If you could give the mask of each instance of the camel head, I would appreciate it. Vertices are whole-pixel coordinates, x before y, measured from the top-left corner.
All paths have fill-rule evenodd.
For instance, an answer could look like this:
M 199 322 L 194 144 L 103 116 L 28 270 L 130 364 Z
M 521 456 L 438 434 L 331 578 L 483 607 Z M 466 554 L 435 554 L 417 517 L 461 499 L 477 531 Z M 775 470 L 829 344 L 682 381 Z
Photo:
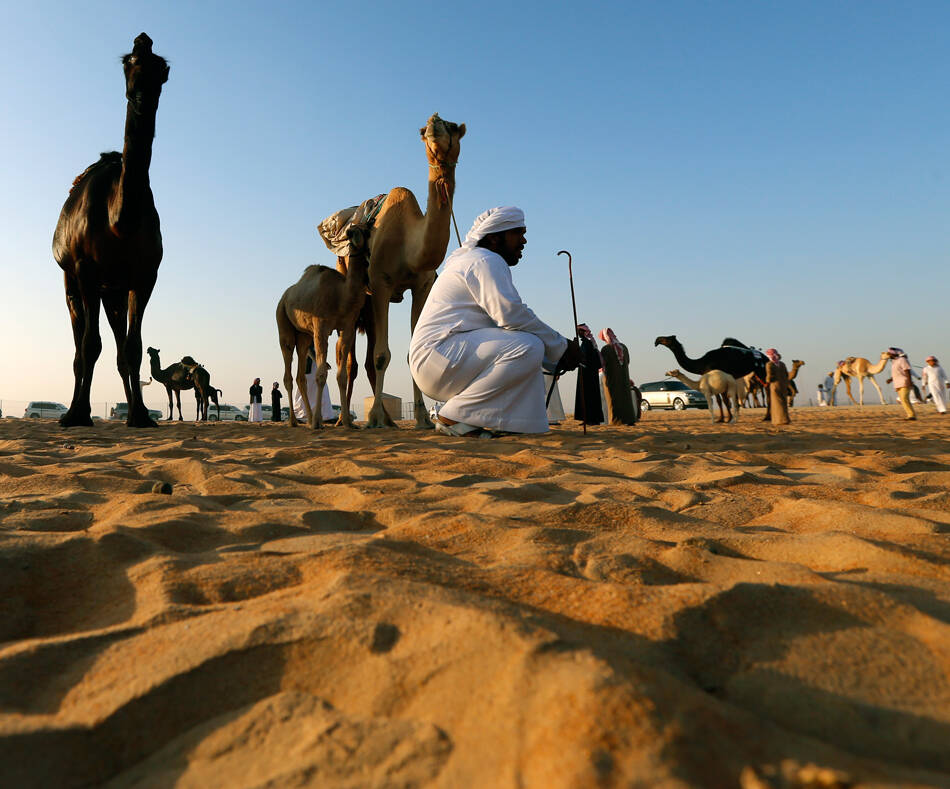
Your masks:
M 792 360 L 792 365 L 795 369 L 800 367 L 805 366 L 805 362 L 801 360 Z
M 888 360 L 891 358 L 889 352 L 885 350 L 881 352 L 880 359 L 883 360 Z
M 426 146 L 426 154 L 430 164 L 434 167 L 454 167 L 458 160 L 460 145 L 460 139 L 465 135 L 466 129 L 465 124 L 458 124 L 442 120 L 436 112 L 428 120 L 426 126 L 420 129 L 420 135 Z
M 671 348 L 680 344 L 675 335 L 671 335 L 669 336 L 658 336 L 655 340 L 654 347 L 661 345 Z
M 152 347 L 148 347 L 147 349 L 147 353 L 148 353 L 150 357 L 157 357 L 160 352 L 160 350 Z
M 680 376 L 680 371 L 677 369 L 673 369 L 675 370 L 668 371 L 664 373 L 665 377 L 672 378 L 676 378 L 679 374 Z
M 168 79 L 169 67 L 165 59 L 152 52 L 152 40 L 143 32 L 134 40 L 133 51 L 122 58 L 123 67 L 126 79 L 126 94 L 129 104 L 136 115 L 141 115 L 148 111 L 154 112 L 157 108 L 162 86 Z

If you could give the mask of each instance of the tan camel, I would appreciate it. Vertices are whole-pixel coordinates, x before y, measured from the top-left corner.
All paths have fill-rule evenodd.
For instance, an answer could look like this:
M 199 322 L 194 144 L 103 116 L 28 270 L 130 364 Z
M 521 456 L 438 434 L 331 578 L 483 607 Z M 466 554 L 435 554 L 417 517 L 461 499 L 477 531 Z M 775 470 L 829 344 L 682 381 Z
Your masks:
M 308 423 L 313 428 L 322 428 L 322 402 L 329 366 L 327 362 L 328 338 L 335 329 L 340 334 L 336 349 L 338 370 L 337 377 L 341 400 L 340 416 L 337 425 L 354 427 L 350 413 L 347 380 L 347 361 L 351 354 L 355 340 L 357 319 L 365 301 L 369 267 L 368 244 L 369 231 L 367 225 L 353 225 L 347 231 L 349 246 L 345 275 L 324 266 L 309 266 L 296 284 L 285 291 L 276 309 L 279 342 L 284 362 L 284 385 L 288 395 L 292 397 L 291 365 L 295 349 L 297 354 L 297 387 L 303 401 Z M 309 401 L 305 373 L 307 355 L 312 341 L 314 345 L 317 383 L 316 402 L 313 407 Z M 291 426 L 297 426 L 296 416 L 292 407 L 289 412 Z
M 698 380 L 687 377 L 677 369 L 665 372 L 666 377 L 675 378 L 687 386 L 701 392 L 706 398 L 712 422 L 737 422 L 739 414 L 740 402 L 740 388 L 736 378 L 720 370 L 712 370 L 705 373 Z M 714 396 L 718 399 L 720 416 L 716 418 L 713 403 Z M 733 407 L 735 412 L 734 418 L 732 413 Z
M 859 405 L 863 406 L 863 399 L 864 379 L 868 378 L 877 390 L 883 404 L 887 404 L 887 400 L 873 376 L 882 372 L 890 358 L 886 351 L 882 351 L 878 363 L 872 366 L 869 360 L 863 357 L 848 357 L 834 372 L 831 402 L 834 403 L 834 394 L 840 380 L 845 379 L 848 395 L 852 402 L 855 403 L 850 386 L 850 378 L 857 378 L 859 387 Z
M 389 192 L 375 221 L 369 244 L 369 279 L 373 319 L 368 335 L 366 368 L 375 370 L 374 401 L 368 416 L 368 427 L 395 427 L 384 408 L 382 398 L 386 370 L 391 358 L 388 335 L 388 314 L 390 301 L 400 301 L 405 290 L 410 289 L 412 296 L 410 327 L 414 328 L 436 276 L 436 270 L 443 260 L 449 243 L 452 204 L 455 188 L 455 171 L 460 149 L 460 140 L 466 133 L 466 125 L 443 121 L 436 113 L 429 118 L 426 126 L 420 130 L 429 166 L 426 213 L 422 214 L 415 196 L 407 189 L 398 186 Z M 418 386 L 413 382 L 415 420 L 419 428 L 432 427 Z
M 798 392 L 797 385 L 793 382 L 801 366 L 805 366 L 805 362 L 801 360 L 792 360 L 792 367 L 789 372 L 788 387 L 788 405 L 790 409 L 793 405 L 794 399 Z

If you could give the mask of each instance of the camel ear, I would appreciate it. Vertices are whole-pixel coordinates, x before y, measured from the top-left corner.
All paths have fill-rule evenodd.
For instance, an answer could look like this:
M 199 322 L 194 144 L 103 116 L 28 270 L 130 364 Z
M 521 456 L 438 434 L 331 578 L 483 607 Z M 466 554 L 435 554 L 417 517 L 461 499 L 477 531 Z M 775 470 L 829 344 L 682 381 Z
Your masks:
M 465 136 L 466 130 L 466 125 L 463 123 L 458 126 L 459 133 L 458 136 L 459 140 L 460 139 Z
M 426 135 L 426 127 L 423 127 L 419 129 L 421 139 L 425 139 Z

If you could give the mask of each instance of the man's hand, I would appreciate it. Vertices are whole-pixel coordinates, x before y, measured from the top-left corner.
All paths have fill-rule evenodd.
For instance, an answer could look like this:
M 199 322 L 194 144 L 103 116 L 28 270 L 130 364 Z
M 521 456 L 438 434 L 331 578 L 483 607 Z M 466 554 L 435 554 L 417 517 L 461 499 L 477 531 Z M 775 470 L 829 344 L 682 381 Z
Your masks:
M 568 341 L 566 350 L 558 362 L 557 366 L 560 371 L 571 371 L 576 369 L 582 362 L 582 358 L 579 343 L 575 338 Z

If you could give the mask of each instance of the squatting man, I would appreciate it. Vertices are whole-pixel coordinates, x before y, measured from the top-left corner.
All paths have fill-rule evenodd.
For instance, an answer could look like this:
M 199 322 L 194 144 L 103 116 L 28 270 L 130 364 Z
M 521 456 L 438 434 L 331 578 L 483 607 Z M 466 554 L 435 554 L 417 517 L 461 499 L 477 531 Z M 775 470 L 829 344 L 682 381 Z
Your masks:
M 410 370 L 420 390 L 430 397 L 444 402 L 436 422 L 435 430 L 449 435 L 488 436 L 503 433 L 543 433 L 549 431 L 542 371 L 542 360 L 564 372 L 576 369 L 582 359 L 577 341 L 567 339 L 539 319 L 521 299 L 513 283 L 510 268 L 518 264 L 527 241 L 524 213 L 517 207 L 495 207 L 478 216 L 461 247 L 447 258 L 444 269 L 431 289 L 413 333 L 409 353 Z

